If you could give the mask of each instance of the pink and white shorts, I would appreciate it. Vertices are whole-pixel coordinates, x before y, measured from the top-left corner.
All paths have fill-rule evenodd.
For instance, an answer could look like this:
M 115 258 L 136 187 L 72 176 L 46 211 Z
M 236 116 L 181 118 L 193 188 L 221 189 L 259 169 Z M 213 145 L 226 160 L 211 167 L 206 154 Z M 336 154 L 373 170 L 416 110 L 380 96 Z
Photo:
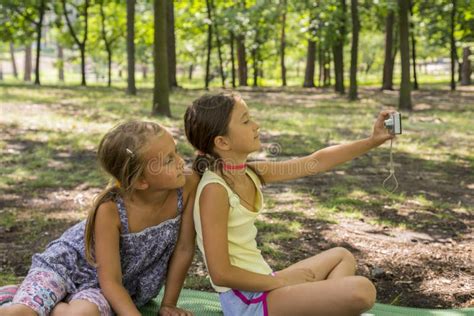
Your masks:
M 11 303 L 14 304 L 22 304 L 28 306 L 41 316 L 49 315 L 54 307 L 61 301 L 68 303 L 73 300 L 85 300 L 96 305 L 101 315 L 106 316 L 113 315 L 111 308 L 106 299 L 99 288 L 91 288 L 72 294 L 66 292 L 66 281 L 56 273 L 52 271 L 44 269 L 32 269 L 19 287 Z

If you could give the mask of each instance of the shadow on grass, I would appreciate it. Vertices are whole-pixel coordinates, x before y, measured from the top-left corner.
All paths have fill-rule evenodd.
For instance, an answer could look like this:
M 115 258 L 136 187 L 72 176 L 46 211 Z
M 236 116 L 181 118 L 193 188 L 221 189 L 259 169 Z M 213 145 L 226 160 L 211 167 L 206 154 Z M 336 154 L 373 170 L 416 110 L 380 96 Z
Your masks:
M 91 186 L 103 185 L 104 179 L 100 175 L 97 165 L 95 152 L 84 148 L 82 141 L 88 141 L 89 135 L 73 135 L 69 133 L 40 129 L 36 129 L 28 132 L 44 134 L 48 140 L 43 141 L 30 139 L 23 135 L 14 133 L 14 137 L 3 139 L 4 147 L 1 161 L 3 170 L 1 180 L 3 191 L 9 193 L 22 192 L 22 199 L 28 198 L 29 194 L 38 189 L 53 188 L 71 188 L 81 184 Z
M 453 296 L 458 305 L 464 305 L 474 298 L 473 292 L 465 291 L 452 292 L 449 288 L 449 283 L 448 279 L 459 278 L 460 269 L 466 270 L 466 283 L 469 283 L 469 278 L 467 273 L 469 269 L 464 260 L 459 260 L 455 257 L 449 257 L 449 259 L 437 259 L 426 257 L 414 261 L 404 262 L 387 259 L 379 265 L 384 266 L 384 272 L 376 277 L 371 277 L 377 289 L 379 300 L 382 303 L 400 306 L 415 306 L 419 308 L 452 308 Z M 429 267 L 429 269 L 424 269 L 420 267 Z
M 350 167 L 308 178 L 294 183 L 295 191 L 312 195 L 322 205 L 337 212 L 348 213 L 360 212 L 362 219 L 384 225 L 395 227 L 399 226 L 429 235 L 434 242 L 448 238 L 461 238 L 465 234 L 469 233 L 469 227 L 474 219 L 472 211 L 472 192 L 466 185 L 474 181 L 472 168 L 467 164 L 462 165 L 449 161 L 434 161 L 416 158 L 406 153 L 397 153 L 397 162 L 403 167 L 397 168 L 396 173 L 400 185 L 398 193 L 388 193 L 383 190 L 382 182 L 389 174 L 370 162 L 373 157 L 380 161 L 380 156 L 386 157 L 387 153 L 382 150 L 378 153 L 374 153 L 368 158 L 363 157 L 352 162 Z M 426 165 L 430 166 L 427 171 L 424 170 Z

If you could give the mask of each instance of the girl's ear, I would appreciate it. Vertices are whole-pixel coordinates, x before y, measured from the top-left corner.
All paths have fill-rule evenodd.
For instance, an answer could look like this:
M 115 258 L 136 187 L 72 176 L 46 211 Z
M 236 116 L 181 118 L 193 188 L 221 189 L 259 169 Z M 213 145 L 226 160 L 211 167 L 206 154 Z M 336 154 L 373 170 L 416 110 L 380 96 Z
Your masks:
M 148 189 L 149 185 L 147 181 L 146 181 L 144 177 L 141 177 L 137 180 L 136 185 L 136 189 L 139 190 L 144 190 Z
M 227 137 L 223 136 L 216 136 L 214 140 L 214 144 L 216 148 L 223 151 L 227 151 L 231 149 L 230 144 L 230 143 Z

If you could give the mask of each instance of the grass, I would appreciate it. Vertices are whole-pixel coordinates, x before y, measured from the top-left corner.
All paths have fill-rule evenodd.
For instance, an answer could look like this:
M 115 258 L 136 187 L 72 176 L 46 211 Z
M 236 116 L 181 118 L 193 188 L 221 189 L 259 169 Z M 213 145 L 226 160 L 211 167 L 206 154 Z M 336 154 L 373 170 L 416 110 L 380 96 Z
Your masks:
M 309 222 L 328 228 L 343 219 L 364 221 L 374 226 L 386 226 L 404 230 L 421 230 L 435 225 L 444 229 L 459 221 L 458 216 L 471 216 L 474 210 L 463 197 L 474 180 L 472 173 L 474 166 L 473 98 L 465 96 L 462 92 L 450 93 L 433 83 L 431 91 L 421 91 L 414 94 L 416 111 L 403 113 L 404 134 L 398 137 L 394 145 L 395 166 L 400 185 L 400 191 L 388 193 L 380 185 L 387 174 L 388 144 L 329 173 L 268 190 L 265 196 L 266 215 L 255 223 L 259 231 L 258 242 L 265 257 L 272 257 L 274 267 L 284 267 L 290 255 L 283 245 L 296 241 L 303 236 Z M 24 202 L 36 199 L 47 199 L 46 194 L 58 191 L 73 192 L 74 196 L 84 192 L 75 190 L 80 186 L 98 190 L 108 181 L 97 168 L 95 160 L 96 146 L 104 133 L 120 121 L 128 119 L 142 119 L 158 121 L 172 129 L 178 144 L 178 151 L 190 161 L 195 153 L 184 137 L 182 117 L 187 106 L 205 90 L 177 90 L 170 95 L 173 118 L 150 117 L 152 95 L 149 89 L 140 89 L 137 96 L 127 96 L 121 88 L 62 86 L 36 86 L 16 84 L 0 84 L 0 195 L 4 197 L 0 204 L 0 231 L 20 230 L 23 234 L 20 243 L 26 244 L 57 223 L 60 211 L 69 214 L 68 222 L 84 218 L 84 212 L 76 204 L 70 215 L 65 205 L 53 211 L 47 207 L 38 211 L 32 209 Z M 369 136 L 377 112 L 383 108 L 396 107 L 397 101 L 393 93 L 383 93 L 370 89 L 362 90 L 360 101 L 350 102 L 328 90 L 304 90 L 290 86 L 283 91 L 256 91 L 244 89 L 240 91 L 250 108 L 253 116 L 260 124 L 264 142 L 278 145 L 277 155 L 263 151 L 257 156 L 276 159 L 305 155 L 326 146 Z M 186 280 L 186 287 L 203 288 L 209 283 L 205 276 L 193 275 Z M 6 268 L 0 272 L 0 285 L 17 280 L 14 269 Z M 33 247 L 36 252 L 51 238 L 44 237 Z M 281 216 L 286 212 L 292 216 Z

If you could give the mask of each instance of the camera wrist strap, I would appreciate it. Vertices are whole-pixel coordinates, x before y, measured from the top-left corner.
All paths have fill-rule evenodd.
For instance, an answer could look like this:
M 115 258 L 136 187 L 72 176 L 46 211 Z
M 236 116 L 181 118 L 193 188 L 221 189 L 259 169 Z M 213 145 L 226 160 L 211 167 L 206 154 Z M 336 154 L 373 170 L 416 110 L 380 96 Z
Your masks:
M 390 146 L 390 158 L 389 167 L 390 173 L 388 177 L 383 181 L 383 188 L 388 192 L 393 193 L 397 189 L 399 184 L 395 175 L 395 171 L 393 162 L 392 151 L 393 139 L 391 139 Z M 388 181 L 392 176 L 395 184 L 395 185 L 392 190 L 387 189 L 386 184 L 387 180 Z

